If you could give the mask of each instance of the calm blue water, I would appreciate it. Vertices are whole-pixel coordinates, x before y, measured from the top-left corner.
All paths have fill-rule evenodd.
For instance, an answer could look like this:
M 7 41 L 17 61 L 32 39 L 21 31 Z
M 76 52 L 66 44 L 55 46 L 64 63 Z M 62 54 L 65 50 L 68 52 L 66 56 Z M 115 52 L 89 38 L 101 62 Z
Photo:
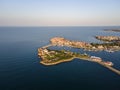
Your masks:
M 40 60 L 37 55 L 37 49 L 40 47 L 49 43 L 49 39 L 56 36 L 60 36 L 73 40 L 78 40 L 90 42 L 100 42 L 92 37 L 98 35 L 115 35 L 120 36 L 120 33 L 112 32 L 107 32 L 103 31 L 103 29 L 114 28 L 120 28 L 120 27 L 0 27 L 0 90 L 53 90 L 81 90 L 79 89 L 86 90 L 120 90 L 120 76 L 103 67 L 98 64 L 77 59 L 74 60 L 74 61 L 53 66 L 46 66 L 39 64 Z M 99 56 L 106 60 L 112 61 L 115 65 L 114 67 L 120 70 L 120 52 L 110 53 L 108 53 L 103 51 L 101 52 L 85 52 L 91 55 Z M 76 49 L 64 47 L 66 48 L 71 50 L 71 51 L 84 53 L 84 51 L 80 49 Z M 58 49 L 60 48 L 62 47 L 58 47 Z

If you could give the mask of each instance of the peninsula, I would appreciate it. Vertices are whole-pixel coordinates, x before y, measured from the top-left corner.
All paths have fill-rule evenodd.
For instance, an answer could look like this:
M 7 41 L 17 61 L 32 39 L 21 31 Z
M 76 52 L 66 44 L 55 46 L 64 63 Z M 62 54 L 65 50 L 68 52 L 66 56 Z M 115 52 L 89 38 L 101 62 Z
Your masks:
M 91 44 L 86 42 L 80 41 L 74 41 L 66 39 L 62 37 L 55 37 L 51 39 L 50 38 L 50 43 L 54 46 L 65 46 L 77 48 L 84 48 L 91 47 Z
M 93 51 L 100 51 L 105 50 L 103 51 L 108 51 L 112 52 L 120 50 L 120 42 L 116 42 L 106 43 L 89 43 L 81 41 L 76 41 L 68 40 L 62 37 L 55 37 L 51 39 L 50 38 L 50 43 L 54 46 L 65 46 L 77 48 L 83 48 L 84 50 Z M 108 40 L 110 40 L 111 42 L 111 36 L 106 36 L 108 37 L 104 36 L 96 36 L 97 39 L 105 40 L 103 39 Z M 113 39 L 112 40 L 119 40 L 120 38 L 115 36 L 112 37 Z
M 62 50 L 52 50 L 45 48 L 39 48 L 38 51 L 38 56 L 40 56 L 42 58 L 41 63 L 45 65 L 53 65 L 58 64 L 64 62 L 71 61 L 75 58 L 86 59 L 84 60 L 89 60 L 90 56 L 86 54 L 75 53 L 73 52 Z
M 120 29 L 104 29 L 104 31 L 111 31 L 116 32 L 120 32 Z
M 68 62 L 74 60 L 76 58 L 83 60 L 97 63 L 107 68 L 116 73 L 120 75 L 120 71 L 112 67 L 113 65 L 113 63 L 109 61 L 105 61 L 100 58 L 101 57 L 91 56 L 85 53 L 83 54 L 69 51 L 65 50 L 54 50 L 48 49 L 49 47 L 54 46 L 67 46 L 77 48 L 85 48 L 92 47 L 92 45 L 88 43 L 84 42 L 76 41 L 72 41 L 59 37 L 55 37 L 51 39 L 50 42 L 51 44 L 44 46 L 40 48 L 38 48 L 38 55 L 41 59 L 40 63 L 44 65 L 54 65 L 64 62 Z
M 111 42 L 119 42 L 120 41 L 120 37 L 118 36 L 95 36 L 95 38 L 102 41 Z

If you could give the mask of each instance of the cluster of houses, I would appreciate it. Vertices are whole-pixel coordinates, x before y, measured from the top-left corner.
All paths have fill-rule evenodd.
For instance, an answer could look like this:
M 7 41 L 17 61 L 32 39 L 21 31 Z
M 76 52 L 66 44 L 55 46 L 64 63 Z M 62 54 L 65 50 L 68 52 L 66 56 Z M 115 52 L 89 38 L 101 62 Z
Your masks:
M 116 40 L 120 40 L 120 37 L 116 36 L 96 36 L 97 39 L 102 40 L 112 41 Z
M 46 55 L 44 54 L 49 54 L 49 51 L 47 49 L 43 48 L 39 48 L 38 51 L 38 55 L 41 56 Z
M 68 40 L 64 38 L 60 37 L 55 37 L 50 40 L 51 44 L 56 45 L 63 46 L 67 46 L 76 47 L 83 48 L 87 46 L 90 46 L 90 44 L 85 42 L 79 41 L 74 41 Z
M 47 54 L 47 55 L 56 54 L 57 52 L 51 50 L 50 52 L 48 49 L 44 48 L 39 48 L 38 50 L 38 54 L 39 56 L 43 56 Z
M 101 62 L 105 65 L 109 66 L 113 66 L 113 63 L 109 61 L 101 61 L 103 60 L 99 57 L 93 56 L 91 56 L 90 59 L 95 62 Z

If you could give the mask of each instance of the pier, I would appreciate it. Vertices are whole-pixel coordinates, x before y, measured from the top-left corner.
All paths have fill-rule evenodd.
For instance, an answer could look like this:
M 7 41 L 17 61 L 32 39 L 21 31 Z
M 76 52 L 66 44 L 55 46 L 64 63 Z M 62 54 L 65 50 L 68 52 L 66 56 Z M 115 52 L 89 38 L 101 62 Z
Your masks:
M 90 59 L 81 58 L 77 57 L 79 59 L 88 61 L 97 63 L 107 68 L 113 72 L 119 75 L 120 75 L 120 71 L 111 66 L 103 64 L 105 63 L 103 62 L 94 61 Z
M 108 66 L 103 63 L 99 62 L 99 64 L 105 67 L 119 75 L 120 75 L 120 71 L 110 66 Z

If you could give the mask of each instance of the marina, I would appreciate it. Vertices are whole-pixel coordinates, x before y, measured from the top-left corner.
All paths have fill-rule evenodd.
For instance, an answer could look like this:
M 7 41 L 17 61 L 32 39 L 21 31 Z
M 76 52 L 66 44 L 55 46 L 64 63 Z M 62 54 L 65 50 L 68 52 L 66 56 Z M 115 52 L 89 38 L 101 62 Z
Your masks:
M 71 46 L 74 45 L 72 44 L 77 45 L 75 44 L 79 42 L 72 41 L 72 42 L 68 40 L 64 40 L 66 39 L 59 37 L 55 38 L 57 37 L 50 39 L 50 44 L 48 45 L 46 45 L 38 49 L 38 56 L 41 57 L 42 60 L 40 62 L 41 64 L 49 66 L 47 65 L 54 65 L 65 62 L 71 61 L 75 59 L 76 58 L 83 60 L 84 60 L 97 63 L 105 67 L 119 75 L 120 75 L 120 71 L 112 67 L 114 64 L 112 62 L 108 61 L 106 61 L 102 60 L 102 58 L 95 56 L 91 56 L 86 54 L 85 52 L 85 54 L 75 53 L 70 51 L 60 50 L 55 51 L 57 50 L 48 50 L 47 48 L 51 47 L 52 46 L 65 46 L 63 45 L 70 47 L 74 47 L 74 48 L 78 46 Z M 88 45 L 90 44 L 86 44 L 83 42 L 78 43 L 80 44 L 76 44 L 80 46 L 84 44 L 88 46 L 83 46 L 86 47 L 90 46 Z M 110 49 L 108 52 L 112 52 Z

